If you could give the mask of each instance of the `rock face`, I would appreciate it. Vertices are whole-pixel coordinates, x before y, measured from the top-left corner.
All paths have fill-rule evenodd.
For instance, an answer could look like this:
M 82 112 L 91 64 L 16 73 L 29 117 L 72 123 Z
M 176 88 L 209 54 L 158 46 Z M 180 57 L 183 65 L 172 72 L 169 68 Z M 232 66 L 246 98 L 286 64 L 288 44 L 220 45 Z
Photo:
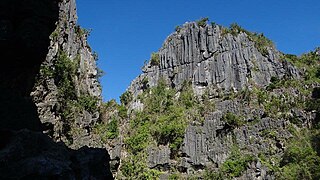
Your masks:
M 52 0 L 38 1 L 4 0 L 0 2 L 0 43 L 2 63 L 0 74 L 0 94 L 1 104 L 0 117 L 1 121 L 0 126 L 2 128 L 18 129 L 27 128 L 35 130 L 41 130 L 38 116 L 37 118 L 36 108 L 29 95 L 32 90 L 35 80 L 36 75 L 39 71 L 40 66 L 48 52 L 49 40 L 48 38 L 55 28 L 55 22 L 57 22 L 59 10 L 58 1 Z
M 1 0 L 0 5 L 0 44 L 2 60 L 0 75 L 0 179 L 113 179 L 109 166 L 110 157 L 105 149 L 97 148 L 98 142 L 94 141 L 95 137 L 90 134 L 92 125 L 100 118 L 98 110 L 101 102 L 101 90 L 97 77 L 98 73 L 94 56 L 86 40 L 88 32 L 80 28 L 77 24 L 76 5 L 75 0 Z
M 110 158 L 104 149 L 98 149 L 83 147 L 76 151 L 69 149 L 62 143 L 55 143 L 47 136 L 41 133 L 27 130 L 15 131 L 1 131 L 0 143 L 0 178 L 3 179 L 77 179 L 112 179 L 112 176 L 108 162 Z
M 149 96 L 156 92 L 151 88 L 165 82 L 168 86 L 167 90 L 172 90 L 176 94 L 169 96 L 178 100 L 186 88 L 186 82 L 190 82 L 196 102 L 203 105 L 203 109 L 209 110 L 199 117 L 193 117 L 192 111 L 195 115 L 197 110 L 193 109 L 185 118 L 187 124 L 181 146 L 177 152 L 171 148 L 172 143 L 162 144 L 152 138 L 153 129 L 150 130 L 153 144 L 147 147 L 144 151 L 147 155 L 146 165 L 149 169 L 156 170 L 161 174 L 160 178 L 167 179 L 177 172 L 183 178 L 191 177 L 202 179 L 207 172 L 218 179 L 216 172 L 232 173 L 230 178 L 241 179 L 275 179 L 274 173 L 261 156 L 264 155 L 271 159 L 272 165 L 279 162 L 284 152 L 286 142 L 293 136 L 288 129 L 294 126 L 288 119 L 298 116 L 302 123 L 307 124 L 314 118 L 314 114 L 295 107 L 300 101 L 299 99 L 307 99 L 296 88 L 289 85 L 282 89 L 273 90 L 276 83 L 282 80 L 291 82 L 301 78 L 301 73 L 289 62 L 283 59 L 283 54 L 274 48 L 272 43 L 261 34 L 251 33 L 240 28 L 235 30 L 229 29 L 216 25 L 200 25 L 195 22 L 185 24 L 168 37 L 159 51 L 153 54 L 150 60 L 143 68 L 142 73 L 131 84 L 127 90 L 131 96 L 128 105 L 128 115 L 134 119 L 134 123 L 139 122 L 139 115 L 145 113 L 143 108 L 148 108 L 148 104 L 143 104 Z M 151 117 L 147 116 L 151 124 L 160 119 L 154 116 L 164 116 L 174 122 L 171 110 L 167 115 L 152 111 L 152 110 L 145 111 L 154 113 Z M 191 104 L 182 104 L 177 102 L 166 107 L 180 106 L 187 109 L 186 113 L 190 112 L 190 108 L 200 108 Z M 235 174 L 236 169 L 232 163 L 238 164 L 243 163 L 244 171 L 240 174 Z M 280 106 L 291 104 L 287 109 Z M 160 106 L 167 104 L 165 99 Z M 226 166 L 232 170 L 225 170 Z
M 257 43 L 251 41 L 249 35 L 244 32 L 240 32 L 236 35 L 225 33 L 223 27 L 216 25 L 199 26 L 194 22 L 184 24 L 182 28 L 168 37 L 158 52 L 159 62 L 153 64 L 151 61 L 143 67 L 143 73 L 131 83 L 129 90 L 135 95 L 139 94 L 143 88 L 142 80 L 147 79 L 149 87 L 156 85 L 160 77 L 165 79 L 173 87 L 179 88 L 184 81 L 192 81 L 195 92 L 200 93 L 202 89 L 209 86 L 213 86 L 226 91 L 234 90 L 239 91 L 253 83 L 261 87 L 266 86 L 270 81 L 271 77 L 276 77 L 281 78 L 285 76 L 294 77 L 299 77 L 298 73 L 292 65 L 286 62 L 279 61 L 281 53 L 271 46 L 266 48 L 267 53 L 259 52 Z
M 48 53 L 40 68 L 40 73 L 37 79 L 37 82 L 31 94 L 37 107 L 40 120 L 46 127 L 45 131 L 58 141 L 69 141 L 76 148 L 86 145 L 92 145 L 92 141 L 88 137 L 90 133 L 90 128 L 99 118 L 98 108 L 101 102 L 101 87 L 98 81 L 98 72 L 95 59 L 96 60 L 86 40 L 89 32 L 80 28 L 77 24 L 77 17 L 75 0 L 63 1 L 59 3 L 59 18 L 55 28 L 50 37 L 50 44 Z M 63 80 L 65 77 L 59 77 L 61 72 L 57 72 L 57 64 L 61 63 L 62 58 L 67 58 L 63 61 L 71 61 L 65 66 L 75 66 L 74 73 L 64 74 L 68 77 L 67 82 Z M 94 101 L 94 106 L 89 111 L 88 108 L 77 109 L 69 104 L 77 103 L 83 100 Z M 69 110 L 70 112 L 67 116 L 74 114 L 71 118 L 73 122 L 71 123 L 64 113 Z M 68 91 L 73 91 L 71 95 Z

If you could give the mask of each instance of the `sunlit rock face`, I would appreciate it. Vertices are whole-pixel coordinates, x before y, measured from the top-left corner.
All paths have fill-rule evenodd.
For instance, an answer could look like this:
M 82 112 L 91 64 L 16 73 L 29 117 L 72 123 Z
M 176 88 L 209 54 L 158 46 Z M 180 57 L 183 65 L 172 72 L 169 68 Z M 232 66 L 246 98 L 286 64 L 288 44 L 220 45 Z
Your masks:
M 202 90 L 208 87 L 225 91 L 240 91 L 244 88 L 253 84 L 262 87 L 269 84 L 271 77 L 276 77 L 281 78 L 285 76 L 292 77 L 299 77 L 298 73 L 294 67 L 290 64 L 280 60 L 281 53 L 272 46 L 264 48 L 264 52 L 260 52 L 254 41 L 252 41 L 247 33 L 241 32 L 235 35 L 229 33 L 225 33 L 222 26 L 216 25 L 211 25 L 199 26 L 194 22 L 184 24 L 178 31 L 171 34 L 165 41 L 157 53 L 160 61 L 156 64 L 148 63 L 143 67 L 143 73 L 132 82 L 128 90 L 132 92 L 134 96 L 140 93 L 144 85 L 142 81 L 147 79 L 149 87 L 155 86 L 160 78 L 164 78 L 172 87 L 179 89 L 184 81 L 191 81 L 194 89 L 197 94 L 203 94 Z

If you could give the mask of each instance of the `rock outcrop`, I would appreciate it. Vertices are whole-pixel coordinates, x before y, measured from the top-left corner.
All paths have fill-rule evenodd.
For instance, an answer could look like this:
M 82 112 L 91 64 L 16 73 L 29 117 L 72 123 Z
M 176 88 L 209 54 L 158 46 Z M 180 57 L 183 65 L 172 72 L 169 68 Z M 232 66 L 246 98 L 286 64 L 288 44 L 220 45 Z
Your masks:
M 281 78 L 285 76 L 296 78 L 300 75 L 293 66 L 288 62 L 279 60 L 281 53 L 272 46 L 265 46 L 262 53 L 259 44 L 251 39 L 248 33 L 240 31 L 233 34 L 226 32 L 226 28 L 216 25 L 210 25 L 200 26 L 194 22 L 184 24 L 184 25 L 166 39 L 163 45 L 157 53 L 158 58 L 156 62 L 150 61 L 143 68 L 143 73 L 130 84 L 129 91 L 136 96 L 143 88 L 143 80 L 147 80 L 150 87 L 155 86 L 160 78 L 164 78 L 172 87 L 180 88 L 184 81 L 191 81 L 197 94 L 201 94 L 201 90 L 209 86 L 213 86 L 224 91 L 240 91 L 246 87 L 254 84 L 262 87 L 268 85 L 272 77 L 276 77 Z
M 96 65 L 96 58 L 87 43 L 86 38 L 89 32 L 81 28 L 77 23 L 76 5 L 75 0 L 1 0 L 0 5 L 0 43 L 2 62 L 0 73 L 0 179 L 113 179 L 109 165 L 110 158 L 107 151 L 103 148 L 97 148 L 99 143 L 90 132 L 93 125 L 99 118 L 99 107 L 101 103 L 101 88 L 98 80 L 98 71 Z
M 127 139 L 134 141 L 124 142 L 129 148 L 122 148 L 122 163 L 131 163 L 127 164 L 120 164 L 120 171 L 127 170 L 120 175 L 126 176 L 128 172 L 127 166 L 134 169 L 144 168 L 145 174 L 130 174 L 136 177 L 142 177 L 146 174 L 152 177 L 157 177 L 155 172 L 159 173 L 160 179 L 169 179 L 174 177 L 203 179 L 273 179 L 281 175 L 271 166 L 279 166 L 291 138 L 296 136 L 293 130 L 299 127 L 308 128 L 316 115 L 315 111 L 306 110 L 304 104 L 316 82 L 313 86 L 304 86 L 305 74 L 291 63 L 298 62 L 298 58 L 288 61 L 287 56 L 276 49 L 271 41 L 261 34 L 248 32 L 234 23 L 230 29 L 214 24 L 208 24 L 196 22 L 191 22 L 176 28 L 176 31 L 167 38 L 158 52 L 152 53 L 150 61 L 143 67 L 142 74 L 132 81 L 126 92 L 122 97 L 128 110 L 128 122 L 122 121 L 121 127 L 123 131 L 127 131 Z M 180 118 L 187 124 L 182 137 L 174 131 L 181 132 L 182 127 L 171 122 L 184 124 Z M 135 167 L 133 156 L 148 157 Z M 132 147 L 131 143 L 139 142 L 147 147 Z M 143 141 L 148 141 L 150 145 L 145 145 Z M 302 93 L 306 87 L 308 92 Z M 138 153 L 134 148 L 140 148 Z M 310 56 L 314 60 L 312 52 Z M 296 83 L 301 80 L 301 84 Z M 144 138 L 141 142 L 139 138 Z
M 92 145 L 92 137 L 88 138 L 90 135 L 90 128 L 99 118 L 98 108 L 101 103 L 101 87 L 98 81 L 98 72 L 96 64 L 96 58 L 90 48 L 86 41 L 89 31 L 81 28 L 77 23 L 76 5 L 74 0 L 64 1 L 59 3 L 59 18 L 57 22 L 55 30 L 51 33 L 48 53 L 40 68 L 40 73 L 37 78 L 37 82 L 34 87 L 32 94 L 33 99 L 37 107 L 40 120 L 46 127 L 46 132 L 58 141 L 70 142 L 75 148 L 85 145 Z M 83 100 L 86 103 L 95 103 L 89 108 L 83 107 L 78 108 L 75 106 L 84 106 L 78 103 Z M 59 72 L 57 65 L 64 66 L 69 69 L 63 70 L 68 72 Z M 69 66 L 74 66 L 73 69 Z M 69 111 L 67 115 L 64 114 Z

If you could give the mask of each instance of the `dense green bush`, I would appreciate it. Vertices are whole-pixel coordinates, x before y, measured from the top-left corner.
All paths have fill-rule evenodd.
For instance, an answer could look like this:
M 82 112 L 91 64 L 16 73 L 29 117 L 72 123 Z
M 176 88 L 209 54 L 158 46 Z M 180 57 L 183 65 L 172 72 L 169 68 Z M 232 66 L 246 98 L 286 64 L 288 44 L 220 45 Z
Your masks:
M 145 161 L 145 159 L 144 154 L 139 154 L 139 155 L 132 157 L 122 162 L 122 165 L 120 169 L 122 176 L 126 177 L 124 179 L 128 179 L 132 180 L 139 179 L 145 180 L 154 179 L 159 179 L 161 172 L 157 170 L 147 168 Z M 119 177 L 119 179 L 123 179 L 122 177 Z
M 137 154 L 146 148 L 149 144 L 148 142 L 150 142 L 150 124 L 146 122 L 146 123 L 137 124 L 139 125 L 133 130 L 135 132 L 131 132 L 130 136 L 125 139 L 125 143 L 127 147 L 127 148 L 131 153 L 135 155 Z
M 108 123 L 102 122 L 95 125 L 93 129 L 95 133 L 99 135 L 103 142 L 107 142 L 108 139 L 113 139 L 118 137 L 119 135 L 119 123 L 117 118 L 116 117 L 112 117 L 111 121 Z
M 233 146 L 235 147 L 232 147 L 231 153 L 224 163 L 222 163 L 220 167 L 216 171 L 207 169 L 206 170 L 204 174 L 205 179 L 213 179 L 217 180 L 232 179 L 236 177 L 238 177 L 242 175 L 244 171 L 246 171 L 248 167 L 248 163 L 255 161 L 257 160 L 254 156 L 247 154 L 242 154 L 237 146 Z
M 78 105 L 85 110 L 89 112 L 93 113 L 98 111 L 98 98 L 93 96 L 87 95 L 80 95 L 82 96 L 78 97 Z
M 56 61 L 54 65 L 55 68 L 54 73 L 55 83 L 56 83 L 59 90 L 59 94 L 62 99 L 76 99 L 75 85 L 74 84 L 73 80 L 76 74 L 76 73 L 78 66 L 77 62 L 70 59 L 67 54 L 63 51 L 59 51 L 57 60 Z
M 230 127 L 233 129 L 239 127 L 243 125 L 244 123 L 239 116 L 238 116 L 231 112 L 227 112 L 227 113 L 223 115 L 222 120 L 223 121 Z
M 314 132 L 306 129 L 302 129 L 297 131 L 295 137 L 289 141 L 288 146 L 286 149 L 281 162 L 280 165 L 281 168 L 278 174 L 278 179 L 320 179 L 320 171 L 319 167 L 320 161 L 320 157 L 317 153 L 316 148 L 312 146 L 312 140 L 315 135 L 317 131 Z
M 127 91 L 120 96 L 120 100 L 121 104 L 126 105 L 124 106 L 128 105 L 128 104 L 132 99 L 133 98 L 131 92 Z

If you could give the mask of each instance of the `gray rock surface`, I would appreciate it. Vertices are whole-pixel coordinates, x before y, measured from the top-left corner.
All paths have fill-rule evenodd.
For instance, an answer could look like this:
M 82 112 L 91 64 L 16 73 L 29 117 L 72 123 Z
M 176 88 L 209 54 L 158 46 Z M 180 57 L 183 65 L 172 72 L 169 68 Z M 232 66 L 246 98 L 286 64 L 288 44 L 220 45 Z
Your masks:
M 204 27 L 200 27 L 194 22 L 184 24 L 180 31 L 172 34 L 167 38 L 158 52 L 160 60 L 159 65 L 152 65 L 151 61 L 143 67 L 143 73 L 133 81 L 128 89 L 136 96 L 142 91 L 143 87 L 142 79 L 147 78 L 150 86 L 155 86 L 160 78 L 164 78 L 172 87 L 179 88 L 184 81 L 192 81 L 195 92 L 201 94 L 201 90 L 208 86 L 213 86 L 220 89 L 228 91 L 233 90 L 237 91 L 242 90 L 245 86 L 256 85 L 262 87 L 267 85 L 270 81 L 271 77 L 276 77 L 281 78 L 285 76 L 292 77 L 299 77 L 298 71 L 288 62 L 283 62 L 279 61 L 281 53 L 273 47 L 267 47 L 268 54 L 264 55 L 258 51 L 257 46 L 253 41 L 250 41 L 247 34 L 242 32 L 235 36 L 228 33 L 223 35 L 223 27 L 207 25 Z
M 272 46 L 265 47 L 267 52 L 259 52 L 259 47 L 244 31 L 236 34 L 225 33 L 223 27 L 217 25 L 200 27 L 194 22 L 183 24 L 179 31 L 172 34 L 167 38 L 158 52 L 159 56 L 159 64 L 150 62 L 144 66 L 142 72 L 131 84 L 127 90 L 133 94 L 133 99 L 129 107 L 129 111 L 142 109 L 147 104 L 141 104 L 137 97 L 145 88 L 146 78 L 150 87 L 156 86 L 160 78 L 164 79 L 168 85 L 179 91 L 186 80 L 192 82 L 193 91 L 198 98 L 207 90 L 210 99 L 215 102 L 215 111 L 206 115 L 203 124 L 191 123 L 186 129 L 180 153 L 176 159 L 170 159 L 170 150 L 162 147 L 153 147 L 148 150 L 148 167 L 158 169 L 170 174 L 170 169 L 176 169 L 185 176 L 194 175 L 200 176 L 207 167 L 218 169 L 230 156 L 232 149 L 236 147 L 243 153 L 252 154 L 255 158 L 260 153 L 272 154 L 280 158 L 284 151 L 284 142 L 292 136 L 287 129 L 287 122 L 283 119 L 273 119 L 265 115 L 264 108 L 250 106 L 236 97 L 226 101 L 223 98 L 247 88 L 251 90 L 255 88 L 265 88 L 270 84 L 272 76 L 281 79 L 301 78 L 299 72 L 291 63 L 281 60 L 281 53 Z M 269 173 L 269 169 L 258 160 L 249 163 L 247 169 L 238 179 L 274 179 L 274 175 Z M 222 118 L 226 112 L 230 112 L 243 121 L 246 125 L 230 128 Z M 304 112 L 292 110 L 293 115 L 305 118 L 305 122 L 308 118 Z M 280 95 L 284 92 L 275 92 Z
M 71 81 L 73 81 L 75 87 L 72 91 L 76 92 L 78 97 L 81 94 L 85 94 L 92 97 L 95 97 L 99 100 L 97 106 L 100 106 L 101 100 L 101 87 L 98 81 L 97 76 L 98 73 L 95 58 L 91 49 L 86 40 L 87 36 L 86 32 L 77 25 L 77 17 L 75 0 L 64 0 L 59 3 L 59 20 L 57 21 L 56 28 L 50 37 L 50 44 L 48 53 L 45 59 L 41 64 L 41 68 L 49 68 L 54 69 L 54 64 L 57 60 L 58 53 L 62 51 L 66 53 L 69 58 L 74 61 L 79 60 L 76 74 Z M 66 134 L 64 127 L 68 122 L 61 117 L 61 113 L 59 109 L 63 100 L 59 99 L 58 95 L 59 91 L 54 77 L 48 77 L 43 75 L 39 75 L 38 80 L 31 95 L 37 107 L 40 120 L 47 128 L 46 132 L 52 136 L 57 141 L 67 141 L 66 136 L 70 136 L 70 133 Z M 89 112 L 85 110 L 76 115 L 72 129 L 76 129 L 77 133 L 72 133 L 72 148 L 78 148 L 84 145 L 92 146 L 93 142 L 90 137 L 90 128 L 99 118 L 99 112 Z

